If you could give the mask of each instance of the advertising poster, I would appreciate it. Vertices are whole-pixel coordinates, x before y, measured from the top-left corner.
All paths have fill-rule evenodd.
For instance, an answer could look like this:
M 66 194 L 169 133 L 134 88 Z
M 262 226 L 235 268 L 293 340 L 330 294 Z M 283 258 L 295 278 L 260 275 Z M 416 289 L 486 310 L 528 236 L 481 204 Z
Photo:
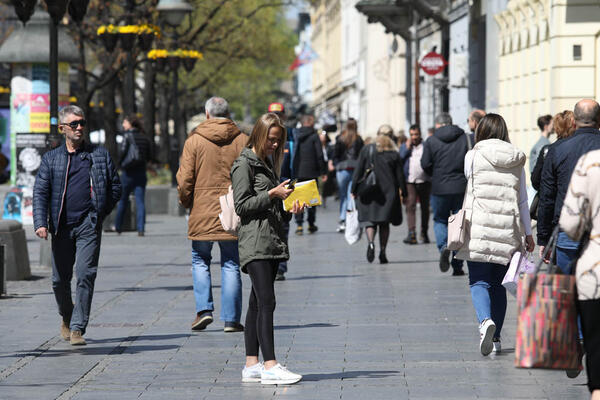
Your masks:
M 30 97 L 29 131 L 39 133 L 48 133 L 50 130 L 50 94 L 32 94 Z
M 22 202 L 23 194 L 21 189 L 17 188 L 13 188 L 11 191 L 6 194 L 4 201 L 3 211 L 2 218 L 5 219 L 15 220 L 22 223 L 22 216 L 21 212 L 22 208 Z
M 33 188 L 35 181 L 35 177 L 41 164 L 42 156 L 48 149 L 47 142 L 48 135 L 44 133 L 16 133 L 16 156 L 17 162 L 16 181 L 16 185 L 22 189 L 21 213 L 23 224 L 33 224 L 33 213 L 32 206 Z

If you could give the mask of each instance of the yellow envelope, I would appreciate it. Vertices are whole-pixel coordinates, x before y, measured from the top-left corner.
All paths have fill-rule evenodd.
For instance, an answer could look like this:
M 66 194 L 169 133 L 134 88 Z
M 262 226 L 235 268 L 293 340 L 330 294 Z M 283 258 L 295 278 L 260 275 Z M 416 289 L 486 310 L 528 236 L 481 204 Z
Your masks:
M 315 179 L 306 181 L 296 183 L 295 190 L 291 193 L 289 197 L 283 201 L 284 205 L 284 209 L 287 211 L 291 210 L 296 200 L 299 200 L 300 205 L 305 204 L 310 207 L 317 206 L 322 204 L 321 198 L 318 190 L 317 183 Z

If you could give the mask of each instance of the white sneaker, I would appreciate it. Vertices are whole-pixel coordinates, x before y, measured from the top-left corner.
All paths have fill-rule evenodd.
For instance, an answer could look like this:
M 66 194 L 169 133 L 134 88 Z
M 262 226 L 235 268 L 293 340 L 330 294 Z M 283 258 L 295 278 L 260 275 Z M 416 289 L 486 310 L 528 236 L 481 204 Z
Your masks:
M 261 384 L 267 385 L 272 384 L 270 385 L 292 384 L 296 383 L 302 379 L 302 375 L 296 374 L 289 371 L 279 363 L 273 367 L 269 369 L 263 369 L 261 373 Z
M 493 341 L 493 352 L 496 353 L 500 353 L 501 351 L 501 339 L 499 338 L 495 338 Z
M 480 333 L 480 350 L 482 355 L 487 356 L 492 352 L 493 348 L 493 336 L 495 332 L 496 327 L 494 323 L 491 319 L 487 319 L 482 322 L 479 329 Z
M 242 371 L 242 382 L 251 383 L 261 382 L 261 374 L 264 369 L 264 364 L 260 362 L 250 367 L 244 367 Z

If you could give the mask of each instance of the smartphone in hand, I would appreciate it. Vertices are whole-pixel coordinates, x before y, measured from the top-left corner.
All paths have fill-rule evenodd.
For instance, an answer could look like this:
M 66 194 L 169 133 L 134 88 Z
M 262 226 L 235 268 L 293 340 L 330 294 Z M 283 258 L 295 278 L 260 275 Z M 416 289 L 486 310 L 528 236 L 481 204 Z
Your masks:
M 297 183 L 297 179 L 292 179 L 287 186 L 288 189 L 290 189 L 294 190 L 295 188 L 295 184 Z

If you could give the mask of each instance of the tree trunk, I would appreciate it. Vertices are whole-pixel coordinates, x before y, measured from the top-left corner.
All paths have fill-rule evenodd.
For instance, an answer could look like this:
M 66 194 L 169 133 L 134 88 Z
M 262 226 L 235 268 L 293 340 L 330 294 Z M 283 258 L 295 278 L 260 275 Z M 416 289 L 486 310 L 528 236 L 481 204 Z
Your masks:
M 105 133 L 105 146 L 109 152 L 114 162 L 118 167 L 118 152 L 116 139 L 117 127 L 116 109 L 115 96 L 117 83 L 117 79 L 112 79 L 107 85 L 102 88 L 102 99 L 104 104 L 102 108 L 103 114 L 103 126 Z
M 155 123 L 156 101 L 156 92 L 155 87 L 156 71 L 152 62 L 146 62 L 144 68 L 144 81 L 143 120 L 144 131 L 150 140 L 151 146 L 151 152 L 152 158 L 154 161 L 157 157 L 155 146 Z
M 159 158 L 161 163 L 165 163 L 165 164 L 169 162 L 170 143 L 169 130 L 169 113 L 168 90 L 168 86 L 164 84 L 160 91 L 159 121 L 160 125 L 160 145 L 159 152 L 160 156 Z

